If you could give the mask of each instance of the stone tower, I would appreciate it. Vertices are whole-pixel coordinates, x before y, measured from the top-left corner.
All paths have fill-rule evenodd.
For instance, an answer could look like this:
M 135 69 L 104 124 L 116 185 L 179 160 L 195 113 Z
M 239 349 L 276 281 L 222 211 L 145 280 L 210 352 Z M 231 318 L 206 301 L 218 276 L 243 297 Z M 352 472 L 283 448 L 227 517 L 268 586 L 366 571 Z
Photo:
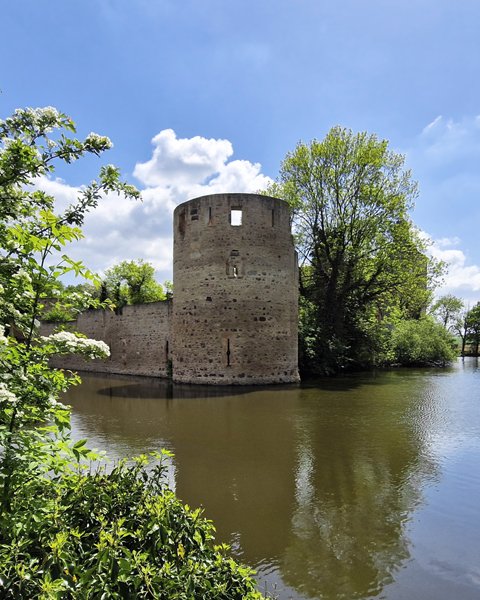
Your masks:
M 178 206 L 174 214 L 174 283 L 172 359 L 173 378 L 175 382 L 214 384 L 260 384 L 294 382 L 299 381 L 297 353 L 298 287 L 298 267 L 290 227 L 290 211 L 286 201 L 255 194 L 214 194 L 193 199 Z

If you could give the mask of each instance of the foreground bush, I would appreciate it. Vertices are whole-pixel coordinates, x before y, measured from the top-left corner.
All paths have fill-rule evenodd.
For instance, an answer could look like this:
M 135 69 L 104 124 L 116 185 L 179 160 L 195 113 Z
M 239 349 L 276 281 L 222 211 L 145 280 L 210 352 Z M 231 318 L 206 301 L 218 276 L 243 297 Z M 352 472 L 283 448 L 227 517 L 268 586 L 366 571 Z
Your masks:
M 86 440 L 73 441 L 70 436 L 70 411 L 57 400 L 62 390 L 81 381 L 74 374 L 49 368 L 49 359 L 53 354 L 77 353 L 91 358 L 108 356 L 108 348 L 104 343 L 64 331 L 46 337 L 38 336 L 26 344 L 0 331 L 0 598 L 23 599 L 151 598 L 160 599 L 259 599 L 250 570 L 240 566 L 227 555 L 227 547 L 213 547 L 213 526 L 196 511 L 182 505 L 164 481 L 162 460 L 149 470 L 146 457 L 137 458 L 132 466 L 121 463 L 110 471 L 100 468 L 92 471 L 91 464 L 98 464 L 98 456 L 87 448 Z
M 0 593 L 2 598 L 22 599 L 39 598 L 92 598 L 225 599 L 259 599 L 249 569 L 240 566 L 226 555 L 226 547 L 213 547 L 213 525 L 200 516 L 200 511 L 183 506 L 164 483 L 161 464 L 148 474 L 144 460 L 138 459 L 133 467 L 122 463 L 108 473 L 102 470 L 92 474 L 79 472 L 63 473 L 51 479 L 39 478 L 27 484 L 25 490 L 14 499 L 9 516 L 4 522 L 0 559 L 2 578 Z

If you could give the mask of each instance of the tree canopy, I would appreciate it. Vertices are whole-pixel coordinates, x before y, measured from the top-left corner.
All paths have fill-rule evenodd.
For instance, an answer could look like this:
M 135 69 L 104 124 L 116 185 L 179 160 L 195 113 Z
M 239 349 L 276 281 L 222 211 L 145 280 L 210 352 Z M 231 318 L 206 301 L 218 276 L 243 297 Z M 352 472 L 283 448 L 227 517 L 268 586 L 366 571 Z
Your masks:
M 453 336 L 443 327 L 431 317 L 427 317 L 417 320 L 405 320 L 398 322 L 392 334 L 391 349 L 394 361 L 403 365 L 412 366 L 437 365 L 442 366 L 454 359 L 456 355 L 456 345 Z
M 472 344 L 472 348 L 473 354 L 478 356 L 478 352 L 480 341 L 480 303 L 477 303 L 472 309 L 467 312 L 466 317 L 467 341 Z
M 449 330 L 454 328 L 455 324 L 459 318 L 464 305 L 463 301 L 459 298 L 451 294 L 440 296 L 433 305 L 431 311 L 439 320 L 443 324 L 444 328 Z
M 155 270 L 151 263 L 140 260 L 123 261 L 107 270 L 102 282 L 104 296 L 113 301 L 118 308 L 126 304 L 136 304 L 164 300 L 166 295 L 162 285 L 155 280 Z
M 59 290 L 58 278 L 69 272 L 91 280 L 95 279 L 81 261 L 74 261 L 60 251 L 64 245 L 82 237 L 81 227 L 86 213 L 96 207 L 103 193 L 121 193 L 133 199 L 139 198 L 139 192 L 132 185 L 120 182 L 118 169 L 111 165 L 102 166 L 98 179 L 81 189 L 77 200 L 60 214 L 55 213 L 55 198 L 42 190 L 41 178 L 53 174 L 57 162 L 71 163 L 85 155 L 99 155 L 111 147 L 111 142 L 107 137 L 92 133 L 82 141 L 70 136 L 75 133 L 75 125 L 69 117 L 51 107 L 40 109 L 18 109 L 14 115 L 0 122 L 0 240 L 0 285 L 4 295 L 0 304 L 0 320 L 9 327 L 13 326 L 31 341 L 42 300 Z
M 476 303 L 472 308 L 466 307 L 463 300 L 451 294 L 447 294 L 438 298 L 431 308 L 431 314 L 435 316 L 445 329 L 454 333 L 461 339 L 461 356 L 465 356 L 467 344 L 470 344 L 470 352 L 475 355 L 478 355 L 478 349 L 480 342 L 480 303 Z
M 278 181 L 268 190 L 269 194 L 285 198 L 293 208 L 293 226 L 302 267 L 300 288 L 303 298 L 303 313 L 308 322 L 309 339 L 303 339 L 303 350 L 309 370 L 322 373 L 361 363 L 376 353 L 381 333 L 377 324 L 387 317 L 418 318 L 430 301 L 432 284 L 438 272 L 438 265 L 425 254 L 425 245 L 410 219 L 409 211 L 417 194 L 417 186 L 404 166 L 404 157 L 389 150 L 387 142 L 367 133 L 356 133 L 344 128 L 334 126 L 322 141 L 314 140 L 309 144 L 299 143 L 293 152 L 288 153 L 282 164 Z

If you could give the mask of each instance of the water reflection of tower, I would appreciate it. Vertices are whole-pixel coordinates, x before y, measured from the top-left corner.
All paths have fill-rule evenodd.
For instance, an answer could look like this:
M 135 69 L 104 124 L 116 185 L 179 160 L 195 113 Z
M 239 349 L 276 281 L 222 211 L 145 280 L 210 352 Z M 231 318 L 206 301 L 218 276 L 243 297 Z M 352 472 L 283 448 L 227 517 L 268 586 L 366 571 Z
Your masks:
M 70 389 L 68 401 L 74 405 L 74 426 L 78 437 L 89 437 L 95 447 L 108 450 L 109 457 L 118 458 L 167 447 L 175 453 L 173 464 L 176 493 L 192 506 L 204 506 L 207 517 L 213 519 L 218 532 L 217 541 L 238 542 L 244 554 L 243 559 L 252 565 L 263 559 L 280 561 L 280 551 L 288 544 L 289 532 L 285 525 L 290 522 L 293 510 L 295 453 L 292 425 L 289 418 L 275 413 L 275 407 L 289 402 L 296 389 L 276 388 L 272 390 L 234 387 L 170 385 L 160 380 L 133 380 L 126 378 L 89 376 L 80 387 Z M 268 534 L 264 529 L 268 522 Z
M 296 389 L 245 390 L 232 397 L 214 398 L 175 405 L 172 410 L 176 415 L 173 420 L 178 422 L 177 434 L 182 441 L 176 444 L 177 494 L 191 505 L 204 505 L 208 517 L 214 520 L 219 540 L 234 544 L 242 559 L 254 567 L 261 561 L 278 563 L 290 537 L 288 529 L 294 507 L 294 495 L 295 441 L 290 412 L 283 409 L 295 399 Z M 275 406 L 283 407 L 277 412 Z

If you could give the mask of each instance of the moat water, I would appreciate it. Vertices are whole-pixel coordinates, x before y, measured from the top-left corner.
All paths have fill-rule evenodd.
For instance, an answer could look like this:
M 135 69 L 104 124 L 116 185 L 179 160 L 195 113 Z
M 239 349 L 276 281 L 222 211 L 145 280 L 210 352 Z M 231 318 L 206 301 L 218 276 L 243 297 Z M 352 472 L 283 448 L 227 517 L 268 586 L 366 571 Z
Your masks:
M 217 527 L 217 540 L 230 543 L 237 558 L 257 569 L 259 585 L 280 599 L 305 599 L 471 600 L 480 598 L 480 368 L 477 359 L 467 359 L 446 370 L 402 370 L 322 380 L 315 384 L 284 387 L 225 389 L 177 385 L 141 378 L 83 375 L 83 385 L 70 391 L 66 400 L 73 406 L 73 431 L 75 438 L 88 437 L 92 448 L 105 449 L 112 458 L 125 457 L 165 448 L 174 452 L 168 478 L 179 496 L 191 506 L 202 505 Z

